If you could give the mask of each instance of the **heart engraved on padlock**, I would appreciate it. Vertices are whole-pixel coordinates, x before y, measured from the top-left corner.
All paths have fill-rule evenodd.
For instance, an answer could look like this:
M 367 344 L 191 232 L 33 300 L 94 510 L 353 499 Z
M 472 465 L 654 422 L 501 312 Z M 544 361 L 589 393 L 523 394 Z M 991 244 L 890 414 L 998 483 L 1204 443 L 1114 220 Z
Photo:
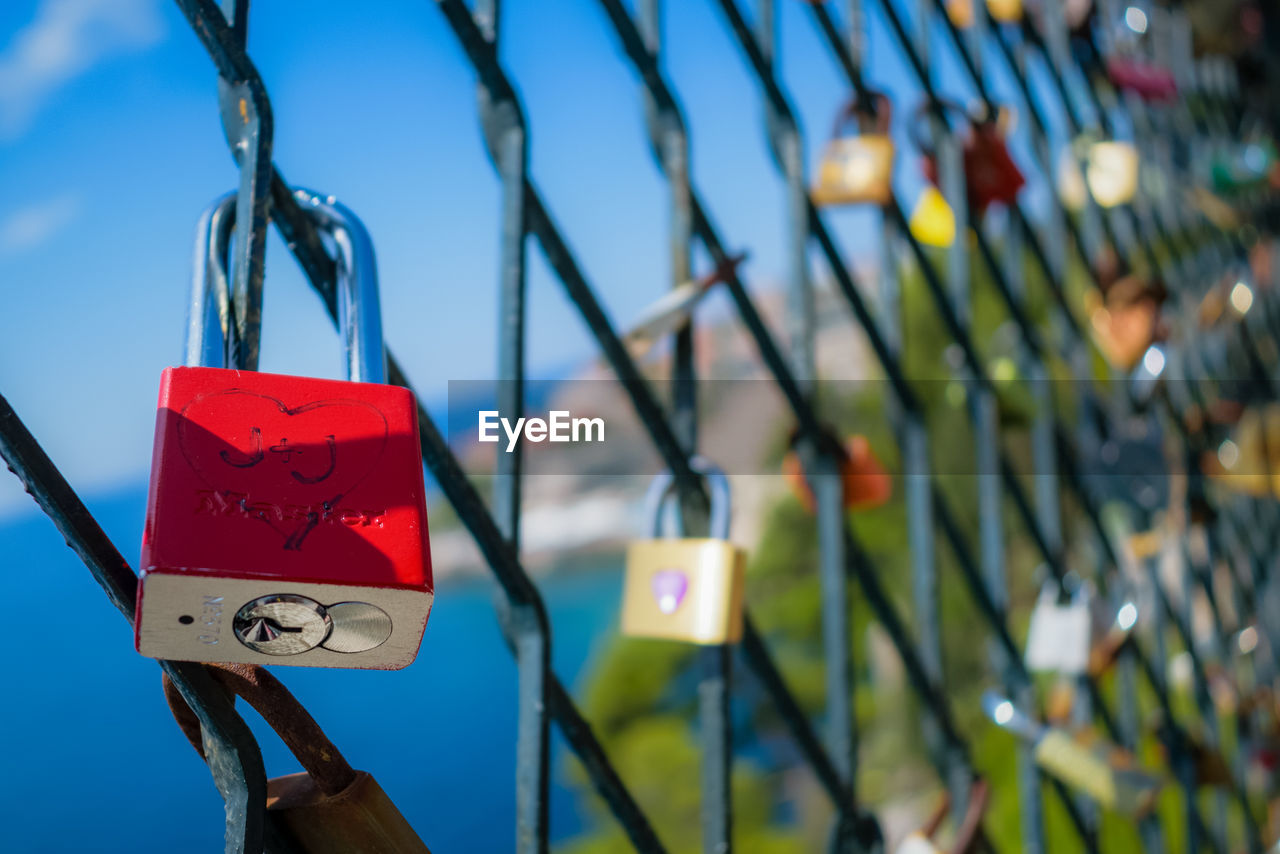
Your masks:
M 135 630 L 137 648 L 145 655 L 180 660 L 391 669 L 407 666 L 415 656 L 434 600 L 416 402 L 408 389 L 383 384 L 385 365 L 371 244 L 355 216 L 334 203 L 303 193 L 298 200 L 339 249 L 339 296 L 350 380 L 345 382 L 199 366 L 223 358 L 222 332 L 216 300 L 226 301 L 225 258 L 234 195 L 215 204 L 200 222 L 187 351 L 189 367 L 168 368 L 162 375 Z
M 653 519 L 653 539 L 634 542 L 627 550 L 621 625 L 623 635 L 678 640 L 701 644 L 735 644 L 741 637 L 746 554 L 727 540 L 729 524 L 729 488 L 726 476 L 704 459 L 695 456 L 690 467 L 704 477 L 709 488 L 711 503 L 710 537 L 704 538 L 660 538 L 662 510 L 673 490 L 674 480 L 669 471 L 659 475 L 650 487 L 646 504 Z
M 358 400 L 321 400 L 290 407 L 277 398 L 237 388 L 196 395 L 179 413 L 177 438 L 183 456 L 209 488 L 211 494 L 202 496 L 196 512 L 225 513 L 229 504 L 280 534 L 283 549 L 301 549 L 308 534 L 324 521 L 381 526 L 385 510 L 340 508 L 342 501 L 376 469 L 386 449 L 389 428 L 386 416 L 372 404 Z M 271 497 L 287 495 L 296 502 L 291 512 L 284 511 Z M 215 421 L 221 429 L 217 435 L 198 425 Z

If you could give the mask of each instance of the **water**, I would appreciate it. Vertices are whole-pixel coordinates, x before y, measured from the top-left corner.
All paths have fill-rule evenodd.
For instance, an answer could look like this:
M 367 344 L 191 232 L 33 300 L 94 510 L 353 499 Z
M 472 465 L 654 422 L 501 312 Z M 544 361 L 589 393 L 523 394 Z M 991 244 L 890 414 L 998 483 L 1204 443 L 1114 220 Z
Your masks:
M 133 651 L 131 630 L 45 516 L 28 514 L 0 522 L 0 551 L 12 603 L 5 623 L 9 650 L 0 716 L 0 749 L 6 774 L 0 775 L 0 825 L 5 826 L 6 852 L 221 851 L 222 806 L 207 770 L 173 723 L 162 697 L 158 666 Z M 440 588 L 418 661 L 400 672 L 273 668 L 316 718 L 354 766 L 371 772 L 436 853 L 511 850 L 514 834 L 515 664 L 498 631 L 487 581 L 465 581 Z M 554 667 L 570 690 L 596 644 L 613 629 L 621 582 L 618 558 L 565 567 L 542 584 L 554 627 Z M 136 563 L 146 493 L 140 488 L 87 502 L 127 560 Z M 566 787 L 565 748 L 557 736 L 550 807 L 553 839 L 573 836 L 583 825 L 576 796 Z M 300 769 L 256 715 L 248 713 L 271 776 Z

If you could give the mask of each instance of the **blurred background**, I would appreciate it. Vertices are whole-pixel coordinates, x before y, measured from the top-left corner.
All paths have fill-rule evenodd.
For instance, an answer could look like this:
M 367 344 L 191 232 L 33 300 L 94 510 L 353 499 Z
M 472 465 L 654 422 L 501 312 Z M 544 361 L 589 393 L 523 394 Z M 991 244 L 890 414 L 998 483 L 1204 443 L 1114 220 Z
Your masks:
M 159 373 L 182 358 L 195 218 L 239 179 L 221 128 L 214 68 L 177 5 L 159 0 L 14 0 L 0 8 L 0 389 L 132 563 L 140 543 Z M 385 337 L 426 405 L 486 495 L 493 461 L 468 440 L 478 397 L 497 376 L 500 185 L 486 153 L 477 112 L 475 73 L 435 3 L 274 0 L 253 6 L 248 49 L 272 99 L 275 162 L 290 184 L 336 195 L 362 218 L 376 244 Z M 0 745 L 10 772 L 0 780 L 0 817 L 15 851 L 217 850 L 222 834 L 221 800 L 163 704 L 156 665 L 133 652 L 129 629 L 15 478 L 0 477 L 0 550 L 13 590 L 8 701 L 0 705 Z M 434 852 L 510 850 L 515 816 L 515 665 L 496 625 L 491 577 L 452 510 L 433 486 L 430 513 L 438 597 L 417 663 L 402 673 L 292 669 L 280 674 L 355 766 L 372 771 Z M 657 458 L 595 460 L 589 473 L 571 453 L 534 459 L 526 488 L 525 559 L 551 610 L 554 666 L 671 851 L 699 850 L 695 660 L 691 646 L 618 637 L 624 545 L 647 531 L 639 503 Z M 508 0 L 501 55 L 530 125 L 530 173 L 614 326 L 625 329 L 671 286 L 667 188 L 650 152 L 639 83 L 603 10 L 593 0 Z M 736 500 L 733 540 L 750 549 L 748 600 L 796 697 L 812 716 L 824 706 L 815 520 L 780 472 L 793 425 L 719 288 L 698 306 L 701 378 L 732 381 L 703 401 L 702 449 L 729 460 Z M 688 120 L 692 174 L 721 234 L 750 254 L 741 270 L 770 330 L 786 341 L 787 189 L 771 160 L 758 84 L 714 1 L 664 3 L 663 66 Z M 885 633 L 856 594 L 852 605 L 861 800 L 895 842 L 931 813 L 943 791 L 920 741 L 920 712 Z M 736 842 L 747 852 L 821 849 L 833 813 L 757 685 L 745 674 L 734 697 Z M 827 219 L 871 302 L 883 274 L 900 282 L 905 373 L 924 388 L 937 458 L 967 461 L 974 441 L 961 392 L 953 395 L 956 357 L 915 263 L 884 254 L 881 211 L 868 205 L 832 209 Z M 980 616 L 941 549 L 943 649 L 952 704 L 978 770 L 994 788 L 985 828 L 998 851 L 1019 850 L 1019 812 L 1014 782 L 1014 738 L 985 718 L 978 695 L 1000 681 L 972 627 Z M 537 250 L 529 251 L 527 359 L 531 412 L 570 402 L 627 431 L 626 401 L 597 394 L 606 370 L 596 344 Z M 825 381 L 824 416 L 840 433 L 860 433 L 889 470 L 901 473 L 884 382 L 860 329 L 815 253 L 818 372 Z M 340 377 L 339 344 L 323 308 L 274 230 L 268 241 L 260 369 L 280 373 Z M 779 0 L 777 70 L 794 102 L 809 171 L 815 173 L 849 86 L 802 2 Z M 908 129 L 922 93 L 877 3 L 865 3 L 865 79 L 895 104 L 893 185 L 900 199 L 917 200 L 928 185 Z M 556 736 L 549 825 L 559 851 L 626 851 L 626 841 Z M 889 501 L 849 517 L 894 602 L 910 614 L 910 563 L 900 477 Z M 1020 645 L 1046 573 L 1031 541 L 1005 508 L 1010 627 Z M 988 276 L 974 262 L 972 328 L 987 365 L 1008 363 L 1017 339 Z M 1190 3 L 1200 47 L 1220 53 L 1253 49 L 1252 3 Z M 965 105 L 977 96 L 938 14 L 926 38 L 939 94 Z M 1028 182 L 1018 197 L 1033 220 L 1048 215 L 1053 177 L 1037 168 L 1027 121 L 1015 122 L 1008 143 Z M 1044 64 L 1032 63 L 1026 82 L 1040 97 L 1055 152 L 1073 141 Z M 965 463 L 955 463 L 943 482 L 974 542 L 979 523 Z M 1105 810 L 1099 819 L 1106 850 L 1138 850 L 1135 826 Z M 298 765 L 250 712 L 271 775 L 293 772 Z M 1020 104 L 1019 85 L 1005 62 L 985 67 L 993 100 Z M 1059 805 L 1050 799 L 1046 821 L 1055 850 L 1077 850 Z M 1006 413 L 1017 461 L 1029 465 L 1031 447 L 1014 398 Z M 671 353 L 662 347 L 636 354 L 649 377 L 668 377 Z M 1030 289 L 1027 310 L 1047 325 L 1048 297 Z M 1086 290 L 1084 268 L 1074 261 L 1067 277 L 1075 300 Z M 1153 732 L 1136 749 L 1145 762 L 1163 762 Z M 1158 808 L 1176 827 L 1181 803 L 1169 793 Z M 885 0 L 915 22 L 917 4 Z M 1117 134 L 1133 136 L 1117 107 Z M 696 275 L 712 268 L 695 253 Z

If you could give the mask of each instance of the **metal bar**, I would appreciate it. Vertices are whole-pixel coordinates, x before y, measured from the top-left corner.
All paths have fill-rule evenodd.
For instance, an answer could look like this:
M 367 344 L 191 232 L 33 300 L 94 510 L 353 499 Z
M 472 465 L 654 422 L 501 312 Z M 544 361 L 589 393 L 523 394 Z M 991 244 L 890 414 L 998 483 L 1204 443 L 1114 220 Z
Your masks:
M 501 179 L 501 211 L 498 340 L 498 407 L 511 418 L 523 416 L 525 401 L 526 251 L 527 223 L 524 186 L 528 160 L 527 135 L 523 115 L 510 90 L 489 86 L 483 78 L 477 88 L 481 126 L 491 159 Z M 518 676 L 516 763 L 516 851 L 527 854 L 549 850 L 549 811 L 550 728 L 547 713 L 547 678 L 550 671 L 550 630 L 538 607 L 508 604 L 499 597 L 498 608 L 512 608 L 507 620 L 514 628 Z M 497 454 L 492 513 L 514 552 L 519 553 L 523 458 L 522 442 L 510 452 Z M 474 15 L 485 37 L 497 52 L 501 27 L 501 0 L 478 0 Z
M 232 16 L 230 21 L 212 0 L 176 0 L 219 71 L 219 100 L 224 131 L 240 171 L 232 278 L 232 311 L 235 318 L 228 335 L 228 364 L 247 370 L 256 370 L 258 361 L 267 227 L 270 217 L 272 170 L 271 156 L 273 127 L 271 109 L 263 83 L 246 55 L 248 0 L 227 0 L 226 7 Z
M 266 795 L 266 779 L 261 754 L 252 734 L 228 698 L 204 668 L 193 663 L 164 661 L 158 662 L 200 720 L 207 761 L 225 805 L 226 822 L 224 840 L 226 854 L 253 854 L 263 850 Z M 111 602 L 129 622 L 134 621 L 137 576 L 4 397 L 0 395 L 0 456 L 90 571 Z

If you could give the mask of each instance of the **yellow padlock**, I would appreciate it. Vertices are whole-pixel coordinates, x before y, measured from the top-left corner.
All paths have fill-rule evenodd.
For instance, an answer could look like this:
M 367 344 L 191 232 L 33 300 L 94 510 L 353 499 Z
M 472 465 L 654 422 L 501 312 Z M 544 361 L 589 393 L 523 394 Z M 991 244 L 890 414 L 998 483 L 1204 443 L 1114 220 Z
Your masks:
M 997 22 L 1007 23 L 1020 21 L 1023 15 L 1023 8 L 1021 0 L 986 0 L 987 10 L 992 19 Z M 975 20 L 974 0 L 946 0 L 945 7 L 947 16 L 957 29 L 967 29 L 973 25 Z
M 1164 782 L 1161 777 L 1137 767 L 1131 754 L 1102 740 L 1089 738 L 1084 734 L 1075 736 L 1063 729 L 1041 725 L 1016 708 L 1011 701 L 992 692 L 985 692 L 982 701 L 986 713 L 995 723 L 1031 744 L 1035 763 L 1046 773 L 1094 800 L 1105 808 L 1135 816 L 1145 815 L 1153 809 L 1156 797 Z
M 1010 23 L 1020 21 L 1023 16 L 1023 9 L 1022 0 L 986 0 L 987 9 L 992 19 L 999 22 Z
M 745 553 L 728 541 L 730 514 L 730 493 L 727 477 L 702 457 L 692 458 L 691 468 L 703 476 L 710 492 L 710 536 L 706 538 L 661 538 L 661 524 L 664 506 L 673 495 L 674 479 L 669 471 L 661 473 L 651 485 L 646 502 L 653 519 L 653 539 L 634 542 L 628 549 L 623 597 L 621 628 L 625 636 L 678 640 L 705 645 L 733 644 L 741 639 L 743 620 L 743 595 L 745 579 Z
M 911 233 L 920 243 L 941 248 L 951 247 L 957 233 L 954 213 L 939 190 L 931 185 L 926 185 L 918 199 L 909 220 L 909 228 Z
M 1130 143 L 1118 141 L 1099 141 L 1091 144 L 1088 149 L 1085 172 L 1087 185 L 1096 203 L 1103 208 L 1110 208 L 1132 201 L 1137 191 L 1139 168 L 1139 156 L 1135 147 Z
M 830 140 L 825 148 L 819 165 L 817 182 L 812 193 L 815 204 L 822 206 L 866 203 L 884 205 L 892 198 L 892 175 L 895 149 L 890 135 L 891 103 L 885 94 L 874 93 L 871 104 L 862 104 L 855 98 L 845 106 L 837 117 Z M 846 133 L 851 125 L 857 128 L 857 133 Z
M 1062 729 L 1048 729 L 1034 746 L 1034 757 L 1037 765 L 1048 774 L 1095 800 L 1102 807 L 1130 815 L 1141 816 L 1151 811 L 1162 780 L 1131 765 L 1131 758 L 1121 750 L 1100 742 L 1093 744 L 1083 743 Z

